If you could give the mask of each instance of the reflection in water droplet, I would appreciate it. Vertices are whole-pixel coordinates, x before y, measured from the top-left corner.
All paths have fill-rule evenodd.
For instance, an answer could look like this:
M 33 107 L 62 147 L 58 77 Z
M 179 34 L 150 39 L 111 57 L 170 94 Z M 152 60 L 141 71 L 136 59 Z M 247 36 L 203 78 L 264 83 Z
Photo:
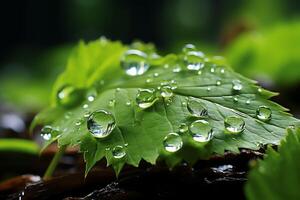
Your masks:
M 219 80 L 217 80 L 216 83 L 217 86 L 220 86 L 221 85 L 221 81 Z
M 214 73 L 215 72 L 215 68 L 213 66 L 210 70 L 211 73 Z
M 232 88 L 234 91 L 238 91 L 237 92 L 242 90 L 243 86 L 240 81 L 241 80 L 233 80 L 232 83 Z
M 228 133 L 237 134 L 243 132 L 245 128 L 245 122 L 241 117 L 231 116 L 230 116 L 225 118 L 224 123 L 225 129 L 226 129 Z
M 166 151 L 171 152 L 176 152 L 182 148 L 183 144 L 182 138 L 176 133 L 170 133 L 164 138 L 163 143 L 164 147 Z
M 128 75 L 133 76 L 141 75 L 145 73 L 148 69 L 149 68 L 149 64 L 147 60 L 147 54 L 139 50 L 132 49 L 127 51 L 126 51 L 124 55 L 121 60 L 121 65 L 122 67 Z
M 139 107 L 143 109 L 149 108 L 150 107 L 155 103 L 157 99 L 155 95 L 155 91 L 152 89 L 139 89 L 136 98 L 136 102 Z
M 269 107 L 265 106 L 261 106 L 257 109 L 256 114 L 257 118 L 263 121 L 267 121 L 271 119 L 272 113 L 271 109 Z
M 213 130 L 210 124 L 205 120 L 196 120 L 191 124 L 189 128 L 191 136 L 192 136 L 193 140 L 197 141 L 198 142 L 206 142 L 210 141 L 213 137 Z
M 114 158 L 118 159 L 123 158 L 126 154 L 125 148 L 123 146 L 119 145 L 117 146 L 115 146 L 112 150 L 112 154 Z
M 180 133 L 184 133 L 188 131 L 188 127 L 185 123 L 181 123 L 179 127 L 179 131 Z
M 84 115 L 85 119 L 86 118 L 90 116 L 91 112 L 87 111 L 89 112 L 85 112 Z
M 95 97 L 94 95 L 90 95 L 89 97 L 88 95 L 88 101 L 90 102 L 94 101 Z
M 67 85 L 61 88 L 57 94 L 57 100 L 58 104 L 59 104 L 65 107 L 73 107 L 77 105 L 81 102 L 82 98 L 82 94 L 74 87 L 69 85 Z
M 99 138 L 104 138 L 111 134 L 111 133 L 114 129 L 116 125 L 114 117 L 110 112 L 103 110 L 99 110 L 94 112 L 89 116 L 87 123 L 87 127 L 89 131 L 94 137 Z
M 204 67 L 204 59 L 203 61 L 204 54 L 202 52 L 196 51 L 188 51 L 183 58 L 188 70 L 199 70 Z
M 208 113 L 208 111 L 203 103 L 202 103 L 198 101 L 194 98 L 188 98 L 187 107 L 188 111 L 190 112 L 192 116 L 199 117 L 207 117 Z
M 51 127 L 53 126 L 48 125 L 44 126 L 41 130 L 41 135 L 43 139 L 48 141 L 49 140 L 52 138 L 52 133 L 53 135 L 54 129 Z

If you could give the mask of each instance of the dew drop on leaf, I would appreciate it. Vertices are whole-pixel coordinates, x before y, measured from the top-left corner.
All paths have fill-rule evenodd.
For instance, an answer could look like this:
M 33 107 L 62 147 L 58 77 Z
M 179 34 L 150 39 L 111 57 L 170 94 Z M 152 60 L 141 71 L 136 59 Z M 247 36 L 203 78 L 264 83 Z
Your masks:
M 232 89 L 237 92 L 241 91 L 243 87 L 242 82 L 241 84 L 240 80 L 233 80 L 232 83 Z
M 192 44 L 187 44 L 182 48 L 182 52 L 185 53 L 189 52 L 190 51 L 195 51 L 196 49 L 196 47 Z
M 163 143 L 164 147 L 166 151 L 171 152 L 176 152 L 182 148 L 183 144 L 183 142 L 181 136 L 176 133 L 170 133 L 164 138 Z
M 271 119 L 272 113 L 271 109 L 269 107 L 265 106 L 261 106 L 257 109 L 256 114 L 257 118 L 263 121 L 267 121 Z
M 82 94 L 74 87 L 69 85 L 66 85 L 59 90 L 57 94 L 57 100 L 58 104 L 59 104 L 65 107 L 73 107 L 77 105 L 81 102 L 82 98 Z
M 114 100 L 110 100 L 108 104 L 110 106 L 108 107 L 113 107 L 115 104 L 115 100 L 113 99 Z
M 175 73 L 178 73 L 182 70 L 180 66 L 176 66 L 172 71 Z
M 52 138 L 52 134 L 54 130 L 50 125 L 47 125 L 43 127 L 41 131 L 41 136 L 43 139 L 47 141 L 51 139 Z
M 188 127 L 186 123 L 181 123 L 179 127 L 179 131 L 180 133 L 184 133 L 188 131 Z
M 204 105 L 200 102 L 193 98 L 188 98 L 187 104 L 187 108 L 189 112 L 190 112 L 192 116 L 199 117 L 206 117 L 208 115 L 208 111 Z
M 154 104 L 157 99 L 155 93 L 156 92 L 152 89 L 139 89 L 137 94 L 136 97 L 136 102 L 139 107 L 143 109 L 149 108 L 150 107 Z
M 118 159 L 123 158 L 126 154 L 125 148 L 123 146 L 119 145 L 115 146 L 112 150 L 112 154 L 114 158 Z
M 165 85 L 161 87 L 160 90 L 160 94 L 163 98 L 168 99 L 172 97 L 173 96 L 173 92 L 171 86 L 167 85 Z
M 127 75 L 134 76 L 141 75 L 145 73 L 149 68 L 150 65 L 149 64 L 147 60 L 147 54 L 139 50 L 132 49 L 127 51 L 126 51 L 124 55 L 121 60 L 121 65 L 123 69 L 124 69 Z
M 82 107 L 84 109 L 86 109 L 90 106 L 88 104 L 84 104 Z
M 217 80 L 216 83 L 217 86 L 220 86 L 222 84 L 220 80 Z
M 210 141 L 213 137 L 213 130 L 210 124 L 205 120 L 197 120 L 192 123 L 191 124 L 189 128 L 191 136 L 192 136 L 193 140 L 197 141 L 198 142 L 206 142 Z
M 199 70 L 204 67 L 204 59 L 203 61 L 204 54 L 202 52 L 198 51 L 188 51 L 185 55 L 183 59 L 184 59 L 184 63 L 187 65 L 187 69 L 190 70 Z
M 89 117 L 87 121 L 87 127 L 89 131 L 94 137 L 99 138 L 104 138 L 111 134 L 111 133 L 114 129 L 116 125 L 114 116 L 109 112 L 104 110 L 100 110 L 93 112 Z
M 233 116 L 228 116 L 230 117 L 226 117 L 224 121 L 224 125 L 227 132 L 228 133 L 237 134 L 243 132 L 245 128 L 245 122 L 241 117 Z

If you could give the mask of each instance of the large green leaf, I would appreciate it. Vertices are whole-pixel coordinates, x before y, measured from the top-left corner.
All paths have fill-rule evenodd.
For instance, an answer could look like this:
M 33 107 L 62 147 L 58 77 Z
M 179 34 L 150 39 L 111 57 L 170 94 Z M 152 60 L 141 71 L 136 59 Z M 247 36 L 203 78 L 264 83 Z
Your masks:
M 287 199 L 291 200 L 295 200 L 300 198 L 300 193 L 299 189 L 300 185 L 300 162 L 298 158 L 300 151 L 300 129 L 288 129 L 288 133 L 285 139 L 281 143 L 277 152 L 273 148 L 269 148 L 265 157 L 264 160 L 260 160 L 255 168 L 250 172 L 249 176 L 249 180 L 246 186 L 246 194 L 249 200 L 255 200 L 259 199 L 274 200 L 283 200 Z
M 106 157 L 108 164 L 113 166 L 118 174 L 125 162 L 136 167 L 142 159 L 154 165 L 158 157 L 165 160 L 171 167 L 184 160 L 192 164 L 200 159 L 207 159 L 211 155 L 215 153 L 222 155 L 226 150 L 238 153 L 240 148 L 257 149 L 263 144 L 277 144 L 284 135 L 286 127 L 297 122 L 284 108 L 268 100 L 274 94 L 263 89 L 256 85 L 254 81 L 248 79 L 234 72 L 228 67 L 223 65 L 219 58 L 205 58 L 204 67 L 199 70 L 188 70 L 182 59 L 182 53 L 177 55 L 173 54 L 162 57 L 157 57 L 150 45 L 143 46 L 135 44 L 134 48 L 142 49 L 149 54 L 150 69 L 144 74 L 139 76 L 128 76 L 120 66 L 120 59 L 128 47 L 116 42 L 101 39 L 87 44 L 82 42 L 69 60 L 66 71 L 58 79 L 54 88 L 52 106 L 37 116 L 34 123 L 41 123 L 52 126 L 57 130 L 47 144 L 57 139 L 59 145 L 79 145 L 87 164 L 86 173 L 98 161 Z M 192 98 L 208 110 L 208 116 L 204 118 L 213 128 L 214 138 L 207 144 L 200 143 L 193 140 L 189 133 L 178 133 L 182 123 L 189 125 L 198 118 L 192 116 L 190 111 L 187 107 L 187 100 Z M 116 122 L 116 127 L 106 139 L 97 139 L 87 130 L 87 121 L 85 116 L 87 112 L 93 112 L 100 109 L 105 110 L 113 114 Z M 71 85 L 77 88 L 81 92 L 89 94 L 94 88 L 98 93 L 94 101 L 83 100 L 81 104 L 71 108 L 66 108 L 57 104 L 57 94 L 64 85 Z M 167 100 L 158 95 L 158 99 L 149 109 L 141 109 L 135 101 L 140 88 L 156 89 L 166 84 L 172 86 L 174 96 Z M 175 132 L 181 135 L 184 147 L 175 153 L 169 153 L 164 148 L 163 141 L 167 133 Z M 239 134 L 228 134 L 224 128 L 224 119 L 234 115 L 246 123 L 245 130 Z M 267 121 L 262 121 L 257 118 L 256 113 L 259 106 L 268 106 L 272 112 L 272 118 Z M 111 150 L 118 145 L 124 146 L 127 155 L 121 159 L 114 158 Z M 239 91 L 233 91 L 233 80 L 239 80 L 243 88 Z

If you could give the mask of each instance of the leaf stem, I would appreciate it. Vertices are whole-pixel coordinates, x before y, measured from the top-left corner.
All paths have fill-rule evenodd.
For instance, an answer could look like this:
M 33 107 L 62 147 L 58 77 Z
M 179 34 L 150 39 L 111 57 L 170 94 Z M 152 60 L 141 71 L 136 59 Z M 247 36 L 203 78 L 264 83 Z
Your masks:
M 67 146 L 68 145 L 63 145 L 65 146 L 61 146 L 55 154 L 45 173 L 43 177 L 44 180 L 46 180 L 50 178 L 51 178 L 52 175 L 57 166 L 59 161 L 63 155 Z

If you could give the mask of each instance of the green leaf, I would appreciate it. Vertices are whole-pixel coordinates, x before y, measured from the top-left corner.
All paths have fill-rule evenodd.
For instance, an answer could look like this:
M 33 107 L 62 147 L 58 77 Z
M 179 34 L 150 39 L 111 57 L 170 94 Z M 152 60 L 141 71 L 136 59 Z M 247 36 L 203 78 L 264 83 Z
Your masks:
M 201 159 L 207 159 L 213 154 L 223 154 L 225 150 L 239 153 L 239 148 L 245 148 L 257 150 L 261 144 L 278 144 L 284 135 L 286 126 L 292 125 L 298 121 L 285 111 L 283 107 L 268 100 L 274 93 L 265 90 L 256 85 L 254 81 L 248 79 L 236 73 L 226 66 L 219 60 L 206 57 L 204 67 L 200 70 L 188 70 L 183 60 L 183 53 L 166 55 L 161 57 L 157 56 L 151 46 L 142 46 L 149 57 L 147 61 L 151 65 L 149 70 L 141 76 L 128 76 L 120 66 L 120 59 L 128 47 L 116 42 L 102 39 L 86 44 L 81 42 L 74 54 L 70 57 L 66 71 L 59 77 L 54 87 L 52 106 L 37 116 L 33 125 L 38 124 L 50 125 L 59 131 L 52 135 L 50 142 L 57 139 L 59 145 L 79 145 L 86 162 L 86 173 L 92 168 L 95 163 L 105 157 L 108 165 L 112 165 L 118 174 L 125 163 L 135 166 L 138 166 L 142 159 L 154 165 L 158 158 L 164 160 L 171 167 L 184 160 L 192 164 Z M 212 126 L 214 138 L 209 142 L 203 143 L 195 141 L 188 132 L 180 133 L 179 129 L 183 123 L 189 125 L 197 119 L 187 107 L 187 99 L 194 100 L 208 111 L 208 115 L 203 118 Z M 96 138 L 88 131 L 86 114 L 94 112 L 98 110 L 105 110 L 113 115 L 117 126 L 107 138 Z M 67 108 L 57 103 L 57 95 L 65 85 L 77 87 L 78 91 L 86 91 L 86 95 L 96 90 L 98 94 L 93 101 L 84 100 L 81 104 L 71 108 Z M 179 151 L 172 153 L 166 151 L 163 144 L 164 138 L 171 132 L 179 133 L 184 145 Z M 235 116 L 241 119 L 246 123 L 244 131 L 240 134 L 228 134 L 224 126 L 224 119 L 230 116 Z M 136 102 L 137 95 L 141 89 L 152 89 L 156 91 L 153 105 L 146 109 L 141 109 Z M 260 106 L 266 106 L 270 108 L 272 113 L 272 118 L 267 121 L 260 121 L 255 114 Z M 126 152 L 126 156 L 120 159 L 114 158 L 112 151 L 118 145 L 122 145 Z M 168 99 L 161 96 L 159 88 L 166 86 L 172 87 L 173 96 Z M 243 88 L 239 91 L 233 91 L 233 80 L 239 80 Z
M 241 73 L 247 76 L 264 80 L 269 80 L 281 86 L 286 86 L 294 84 L 300 81 L 300 60 L 298 53 L 300 50 L 300 23 L 298 22 L 278 25 L 259 32 L 251 32 L 243 35 L 233 42 L 226 51 L 228 61 L 236 71 Z
M 300 171 L 299 173 L 300 166 L 300 162 L 298 158 L 300 151 L 300 129 L 298 128 L 297 130 L 293 129 L 288 129 L 286 138 L 282 141 L 277 152 L 273 148 L 268 148 L 267 154 L 265 156 L 264 160 L 260 160 L 255 168 L 250 172 L 249 176 L 249 180 L 246 186 L 246 194 L 249 199 L 264 199 L 269 200 L 300 199 L 300 193 L 299 189 Z
M 38 145 L 34 142 L 28 140 L 18 139 L 0 139 L 0 152 L 19 152 L 23 153 L 34 154 L 38 155 L 40 149 Z

